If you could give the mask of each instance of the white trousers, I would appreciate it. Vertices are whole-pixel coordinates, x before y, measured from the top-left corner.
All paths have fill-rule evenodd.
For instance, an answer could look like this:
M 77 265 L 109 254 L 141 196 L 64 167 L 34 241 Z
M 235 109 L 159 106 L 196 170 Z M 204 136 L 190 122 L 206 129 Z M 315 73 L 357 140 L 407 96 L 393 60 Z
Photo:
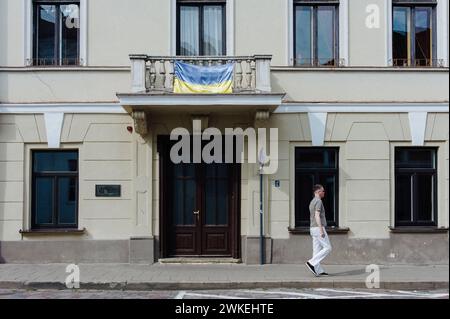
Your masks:
M 329 255 L 332 249 L 327 232 L 324 228 L 325 237 L 324 235 L 323 239 L 320 234 L 320 227 L 310 227 L 310 233 L 312 237 L 313 245 L 313 256 L 308 262 L 314 267 L 317 274 L 323 273 L 324 271 L 320 263 L 321 261 Z

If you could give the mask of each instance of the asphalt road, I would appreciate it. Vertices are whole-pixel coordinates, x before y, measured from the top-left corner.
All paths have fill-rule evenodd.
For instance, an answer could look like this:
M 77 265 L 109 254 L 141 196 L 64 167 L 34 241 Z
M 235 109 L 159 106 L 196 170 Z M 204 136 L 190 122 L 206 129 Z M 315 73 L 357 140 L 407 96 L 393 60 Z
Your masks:
M 410 291 L 370 289 L 338 289 L 318 288 L 316 289 L 288 289 L 248 290 L 208 290 L 203 291 L 199 290 L 193 291 L 115 291 L 79 290 L 16 290 L 0 289 L 0 299 L 449 299 L 449 290 L 419 291 Z

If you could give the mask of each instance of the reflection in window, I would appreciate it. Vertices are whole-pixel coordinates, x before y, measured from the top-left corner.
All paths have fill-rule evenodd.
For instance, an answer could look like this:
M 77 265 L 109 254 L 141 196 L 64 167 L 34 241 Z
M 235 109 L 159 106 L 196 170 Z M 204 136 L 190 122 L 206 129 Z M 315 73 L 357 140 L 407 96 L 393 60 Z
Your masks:
M 394 66 L 433 66 L 436 52 L 434 39 L 435 35 L 435 7 L 427 5 L 407 5 L 394 2 L 393 13 L 393 62 Z
M 79 64 L 79 2 L 70 3 L 66 2 L 52 2 L 52 3 L 34 0 L 34 13 L 34 65 L 75 65 Z
M 436 226 L 437 206 L 437 158 L 436 160 L 437 150 L 434 148 L 412 148 L 398 147 L 395 152 L 395 214 L 396 226 Z
M 338 5 L 314 5 L 314 2 L 309 3 L 304 1 L 295 3 L 295 43 L 294 47 L 295 53 L 295 64 L 302 66 L 335 66 L 338 62 L 338 25 L 337 21 Z
M 310 227 L 310 219 L 309 204 L 313 197 L 312 189 L 315 184 L 322 184 L 326 191 L 326 195 L 323 200 L 326 212 L 327 224 L 330 226 L 338 226 L 338 204 L 339 184 L 338 179 L 339 175 L 338 170 L 338 156 L 339 150 L 334 148 L 297 147 L 295 150 L 295 227 Z
M 32 156 L 33 158 L 32 206 L 32 228 L 36 229 L 49 228 L 77 228 L 78 192 L 78 151 L 34 151 Z

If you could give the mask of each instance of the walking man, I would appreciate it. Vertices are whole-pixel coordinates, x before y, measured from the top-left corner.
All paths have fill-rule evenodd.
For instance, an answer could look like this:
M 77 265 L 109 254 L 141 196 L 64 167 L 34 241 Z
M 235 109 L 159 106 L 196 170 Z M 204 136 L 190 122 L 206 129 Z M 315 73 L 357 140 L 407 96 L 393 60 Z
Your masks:
M 325 190 L 323 186 L 318 184 L 313 187 L 314 197 L 310 203 L 309 207 L 310 213 L 310 233 L 312 237 L 313 245 L 313 256 L 306 264 L 307 268 L 316 276 L 324 276 L 328 275 L 322 268 L 320 263 L 324 258 L 328 256 L 332 249 L 327 233 L 325 229 L 327 225 L 325 214 L 325 210 L 322 199 L 325 195 Z

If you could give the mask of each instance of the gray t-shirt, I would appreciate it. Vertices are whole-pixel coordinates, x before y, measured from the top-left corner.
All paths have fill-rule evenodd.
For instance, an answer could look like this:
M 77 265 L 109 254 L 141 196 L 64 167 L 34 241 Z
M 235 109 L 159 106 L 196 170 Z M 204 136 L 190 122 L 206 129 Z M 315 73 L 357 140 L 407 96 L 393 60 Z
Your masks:
M 310 227 L 318 227 L 317 223 L 315 219 L 315 212 L 318 211 L 320 212 L 320 218 L 322 226 L 327 226 L 327 224 L 325 214 L 325 209 L 321 199 L 317 197 L 314 197 L 310 203 L 309 207 L 310 213 Z

